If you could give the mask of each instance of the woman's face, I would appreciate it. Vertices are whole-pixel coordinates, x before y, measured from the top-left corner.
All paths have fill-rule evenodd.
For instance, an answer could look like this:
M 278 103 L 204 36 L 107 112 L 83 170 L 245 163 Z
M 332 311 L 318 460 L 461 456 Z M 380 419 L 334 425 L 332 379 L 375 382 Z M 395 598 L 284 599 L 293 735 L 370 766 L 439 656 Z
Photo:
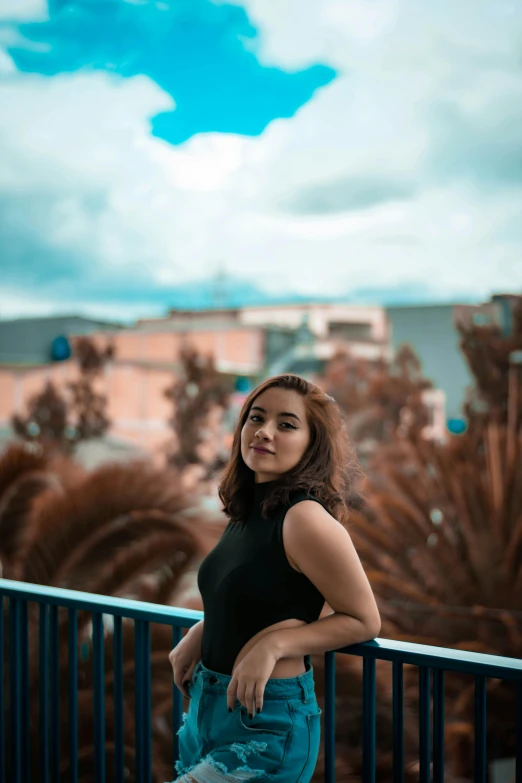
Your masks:
M 272 387 L 268 389 L 258 396 L 253 402 L 241 432 L 241 452 L 244 462 L 256 473 L 256 483 L 274 480 L 297 465 L 306 451 L 310 441 L 310 431 L 308 423 L 304 398 L 295 391 Z M 258 447 L 266 451 L 256 451 L 254 447 Z

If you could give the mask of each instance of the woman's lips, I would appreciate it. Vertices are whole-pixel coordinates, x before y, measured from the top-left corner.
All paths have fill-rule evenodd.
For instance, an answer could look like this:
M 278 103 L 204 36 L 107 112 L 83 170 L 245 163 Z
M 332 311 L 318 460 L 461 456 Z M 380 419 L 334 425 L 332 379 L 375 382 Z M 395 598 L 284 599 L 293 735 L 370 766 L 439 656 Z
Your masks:
M 252 447 L 252 450 L 257 453 L 262 454 L 273 454 L 273 452 L 267 451 L 267 450 L 255 447 Z

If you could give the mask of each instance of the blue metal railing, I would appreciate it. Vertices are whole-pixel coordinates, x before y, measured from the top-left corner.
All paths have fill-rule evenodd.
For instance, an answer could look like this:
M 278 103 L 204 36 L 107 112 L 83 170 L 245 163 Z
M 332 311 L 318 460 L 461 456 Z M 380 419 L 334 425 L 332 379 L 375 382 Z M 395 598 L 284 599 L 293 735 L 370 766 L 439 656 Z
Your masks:
M 30 698 L 30 672 L 37 671 L 38 703 L 38 780 L 47 783 L 78 780 L 78 732 L 79 624 L 81 615 L 87 611 L 92 619 L 89 634 L 92 656 L 94 778 L 99 783 L 110 779 L 123 783 L 125 772 L 123 637 L 122 619 L 134 620 L 135 783 L 152 783 L 151 663 L 151 622 L 172 627 L 172 647 L 180 641 L 183 631 L 203 618 L 202 612 L 0 579 L 0 783 L 27 783 L 31 778 L 31 725 L 36 726 Z M 324 747 L 325 763 L 325 783 L 334 783 L 335 731 L 336 652 L 360 656 L 363 662 L 363 701 L 362 754 L 364 783 L 376 783 L 376 660 L 392 661 L 393 707 L 393 783 L 404 780 L 404 664 L 419 667 L 419 782 L 441 783 L 444 778 L 444 672 L 453 671 L 475 676 L 475 755 L 474 780 L 483 783 L 487 780 L 486 735 L 486 678 L 492 677 L 512 682 L 516 698 L 516 783 L 522 783 L 522 664 L 521 660 L 445 648 L 381 639 L 325 653 Z M 112 633 L 114 734 L 112 738 L 114 766 L 108 774 L 106 766 L 105 629 L 111 619 Z M 67 715 L 60 715 L 60 633 L 59 610 L 67 613 Z M 182 716 L 182 694 L 172 685 L 173 764 L 178 757 L 178 732 Z M 66 721 L 68 754 L 67 777 L 61 777 L 61 721 Z M 5 649 L 8 648 L 9 686 L 5 685 Z M 430 672 L 433 670 L 433 695 L 430 691 Z M 433 738 L 431 734 L 431 705 L 433 705 Z M 5 761 L 9 750 L 9 766 Z

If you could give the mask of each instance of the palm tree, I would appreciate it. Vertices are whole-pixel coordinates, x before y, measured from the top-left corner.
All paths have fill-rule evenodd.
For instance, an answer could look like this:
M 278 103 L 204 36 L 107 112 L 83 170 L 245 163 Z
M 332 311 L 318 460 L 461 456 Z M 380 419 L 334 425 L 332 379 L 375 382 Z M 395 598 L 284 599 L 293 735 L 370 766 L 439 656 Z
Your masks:
M 178 474 L 171 468 L 158 469 L 146 462 L 106 465 L 88 473 L 69 460 L 48 454 L 43 448 L 32 444 L 12 444 L 0 458 L 0 561 L 3 577 L 103 594 L 137 598 L 163 604 L 171 603 L 183 577 L 195 570 L 200 559 L 214 546 L 224 527 L 222 520 L 198 509 L 197 499 L 185 490 Z M 167 780 L 172 771 L 172 724 L 171 720 L 172 678 L 168 656 L 171 646 L 171 629 L 152 626 L 151 637 L 154 782 Z M 94 718 L 92 710 L 92 635 L 89 613 L 79 611 L 78 620 L 80 717 L 79 743 L 80 761 L 79 780 L 83 783 L 94 780 Z M 125 692 L 125 761 L 134 780 L 134 670 L 133 623 L 123 621 Z M 30 688 L 33 702 L 38 703 L 38 642 L 36 605 L 29 603 L 29 632 Z M 106 676 L 107 752 L 113 752 L 114 723 L 111 684 L 113 674 L 111 629 L 106 627 Z M 61 675 L 67 677 L 68 613 L 59 610 L 59 662 Z M 68 780 L 66 722 L 62 722 L 62 780 Z M 37 714 L 32 722 L 31 748 L 38 745 Z M 6 635 L 5 694 L 9 693 L 9 660 Z M 67 710 L 67 696 L 62 691 L 60 709 Z M 34 764 L 31 780 L 39 780 L 39 771 Z
M 221 534 L 225 523 L 208 512 L 204 514 L 182 488 L 178 475 L 171 469 L 157 469 L 142 463 L 104 466 L 88 473 L 69 460 L 48 457 L 45 451 L 28 444 L 13 444 L 0 459 L 0 552 L 4 576 L 39 583 L 203 609 L 198 591 L 182 602 L 180 584 L 189 575 L 195 576 L 198 562 L 214 546 Z M 171 646 L 171 629 L 152 624 L 151 633 L 153 760 L 153 782 L 158 783 L 172 779 L 172 679 L 168 657 Z M 340 783 L 361 779 L 360 734 L 362 707 L 359 662 L 338 655 L 337 722 L 337 770 Z M 79 687 L 79 780 L 83 783 L 94 783 L 94 731 L 92 667 L 92 634 L 89 614 L 78 613 Z M 134 623 L 122 621 L 125 718 L 124 756 L 130 779 L 135 779 L 134 700 Z M 105 625 L 106 744 L 108 777 L 111 781 L 115 731 L 113 705 L 113 641 L 111 625 Z M 382 684 L 377 719 L 381 751 L 379 758 L 379 779 L 384 783 L 392 780 L 391 751 L 391 695 Z M 30 681 L 32 703 L 38 704 L 38 637 L 34 607 L 29 605 Z M 414 719 L 410 708 L 405 715 L 406 754 L 409 762 L 405 780 L 412 783 L 418 778 L 415 768 L 416 740 Z M 68 666 L 68 614 L 59 610 L 60 677 L 66 681 Z M 68 780 L 68 742 L 67 721 L 61 721 L 62 779 Z M 323 656 L 315 656 L 318 698 L 323 701 Z M 38 715 L 33 713 L 31 747 L 38 748 Z M 68 715 L 67 689 L 61 689 L 60 715 Z M 35 749 L 31 780 L 38 780 L 37 753 Z M 321 754 L 316 775 L 318 780 L 325 760 Z M 10 666 L 6 666 L 6 687 Z
M 510 324 L 508 329 L 503 329 L 500 323 L 477 324 L 473 320 L 457 322 L 457 327 L 460 337 L 460 345 L 474 379 L 474 385 L 470 392 L 464 409 L 471 427 L 489 419 L 505 423 L 509 422 L 516 431 L 522 424 L 522 392 L 520 388 L 521 381 L 519 368 L 522 348 L 522 296 L 511 296 L 506 301 Z
M 404 640 L 515 657 L 522 657 L 522 464 L 522 432 L 517 433 L 514 449 L 509 450 L 510 436 L 507 426 L 490 422 L 480 435 L 450 438 L 446 444 L 403 439 L 380 451 L 375 472 L 367 488 L 367 505 L 364 513 L 353 512 L 351 532 L 378 600 L 383 621 L 382 635 Z M 461 675 L 447 676 L 447 742 L 449 758 L 458 774 L 471 775 L 473 759 L 473 681 Z M 492 759 L 514 753 L 514 737 L 509 733 L 515 722 L 514 692 L 499 680 L 488 681 L 488 750 Z M 412 699 L 417 686 L 412 680 Z

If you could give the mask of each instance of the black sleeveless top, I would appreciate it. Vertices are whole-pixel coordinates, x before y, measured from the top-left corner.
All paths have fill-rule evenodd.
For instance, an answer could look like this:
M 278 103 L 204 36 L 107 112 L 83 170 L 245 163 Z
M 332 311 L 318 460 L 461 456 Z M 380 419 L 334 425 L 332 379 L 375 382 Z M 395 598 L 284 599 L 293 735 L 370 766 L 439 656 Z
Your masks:
M 323 503 L 308 492 L 293 492 L 289 504 L 281 504 L 267 520 L 261 516 L 261 503 L 276 481 L 254 484 L 252 509 L 246 520 L 234 523 L 229 522 L 219 542 L 200 564 L 197 580 L 203 603 L 204 619 L 202 642 L 202 662 L 207 668 L 230 676 L 237 655 L 248 640 L 264 628 L 286 619 L 296 618 L 310 623 L 318 619 L 325 603 L 324 597 L 310 580 L 291 566 L 285 554 L 282 535 L 284 518 L 289 508 L 299 501 L 310 499 Z

